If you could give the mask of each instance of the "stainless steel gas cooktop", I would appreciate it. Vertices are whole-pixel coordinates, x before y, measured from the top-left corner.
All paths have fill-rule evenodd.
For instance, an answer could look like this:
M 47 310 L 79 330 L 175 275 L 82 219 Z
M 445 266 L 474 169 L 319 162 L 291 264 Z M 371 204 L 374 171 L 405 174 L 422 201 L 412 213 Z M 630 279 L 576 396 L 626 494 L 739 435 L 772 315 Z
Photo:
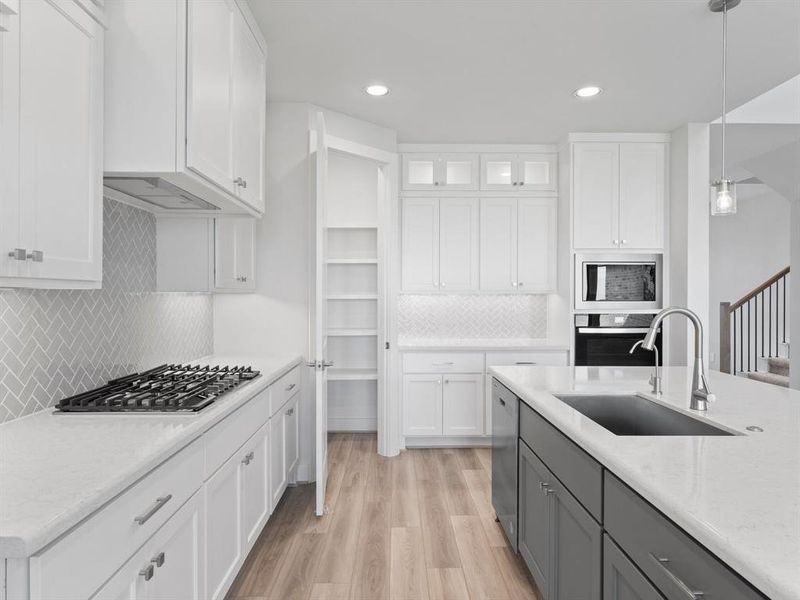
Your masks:
M 55 409 L 60 412 L 91 413 L 190 413 L 199 411 L 213 403 L 217 398 L 237 386 L 259 377 L 261 373 L 248 367 L 173 365 L 163 365 L 150 370 L 111 380 L 104 386 L 60 400 Z

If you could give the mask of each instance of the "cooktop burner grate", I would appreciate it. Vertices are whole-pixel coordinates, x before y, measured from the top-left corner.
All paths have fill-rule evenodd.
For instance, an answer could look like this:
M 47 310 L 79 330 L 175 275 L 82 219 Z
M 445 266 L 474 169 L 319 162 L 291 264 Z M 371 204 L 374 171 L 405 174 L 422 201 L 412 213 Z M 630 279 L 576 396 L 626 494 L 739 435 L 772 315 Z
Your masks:
M 104 386 L 60 400 L 56 406 L 56 411 L 83 413 L 110 413 L 196 412 L 212 404 L 218 397 L 237 386 L 259 377 L 261 373 L 249 367 L 208 366 L 165 364 L 150 370 L 125 376 L 110 381 Z

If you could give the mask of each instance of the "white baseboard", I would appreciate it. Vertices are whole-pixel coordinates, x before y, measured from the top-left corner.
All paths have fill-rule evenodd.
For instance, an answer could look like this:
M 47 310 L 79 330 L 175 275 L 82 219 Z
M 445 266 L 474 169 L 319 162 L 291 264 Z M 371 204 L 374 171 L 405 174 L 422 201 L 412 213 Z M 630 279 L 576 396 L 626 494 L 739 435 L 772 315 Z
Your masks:
M 333 417 L 329 415 L 328 422 L 328 428 L 329 432 L 377 432 L 377 419 L 368 417 Z
M 491 447 L 492 440 L 491 436 L 473 436 L 439 437 L 415 437 L 405 437 L 405 448 L 460 448 L 483 447 Z

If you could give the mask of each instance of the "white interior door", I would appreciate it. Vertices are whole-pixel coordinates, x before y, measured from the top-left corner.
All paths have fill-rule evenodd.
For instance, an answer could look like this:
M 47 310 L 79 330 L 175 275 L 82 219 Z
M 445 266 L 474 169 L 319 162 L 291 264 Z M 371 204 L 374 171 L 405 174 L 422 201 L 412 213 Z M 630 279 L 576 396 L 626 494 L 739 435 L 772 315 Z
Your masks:
M 316 452 L 316 516 L 324 515 L 327 477 L 327 449 L 328 435 L 327 394 L 328 388 L 327 367 L 332 365 L 327 361 L 328 346 L 327 323 L 327 215 L 328 151 L 324 118 L 321 112 L 317 113 L 315 191 L 316 216 L 315 221 L 316 248 L 315 261 L 315 326 L 314 330 L 315 374 L 315 409 L 316 421 L 315 430 Z

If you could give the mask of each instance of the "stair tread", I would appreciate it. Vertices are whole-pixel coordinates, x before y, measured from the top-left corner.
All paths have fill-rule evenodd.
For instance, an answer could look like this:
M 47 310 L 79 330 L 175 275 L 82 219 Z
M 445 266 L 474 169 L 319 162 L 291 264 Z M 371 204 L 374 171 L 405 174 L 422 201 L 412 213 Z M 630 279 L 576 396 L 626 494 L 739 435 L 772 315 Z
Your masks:
M 770 357 L 767 359 L 770 364 L 781 366 L 785 366 L 788 367 L 790 363 L 790 359 L 785 357 Z
M 789 377 L 784 375 L 780 375 L 772 373 L 757 372 L 747 373 L 747 377 L 753 380 L 789 388 Z

